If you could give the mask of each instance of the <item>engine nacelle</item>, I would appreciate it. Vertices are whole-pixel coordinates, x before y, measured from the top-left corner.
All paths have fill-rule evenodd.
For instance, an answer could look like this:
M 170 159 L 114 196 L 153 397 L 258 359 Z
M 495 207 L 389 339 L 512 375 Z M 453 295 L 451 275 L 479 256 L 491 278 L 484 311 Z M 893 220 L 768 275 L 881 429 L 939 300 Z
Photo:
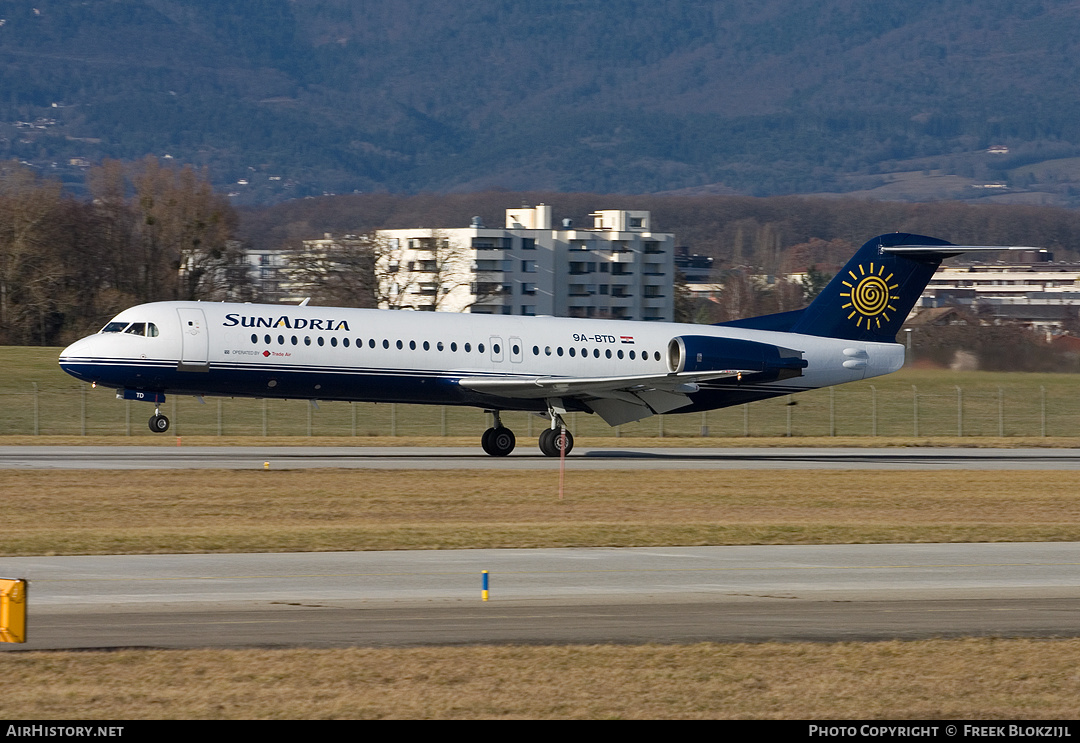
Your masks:
M 700 372 L 736 370 L 753 373 L 754 381 L 770 381 L 800 376 L 808 364 L 800 351 L 753 341 L 705 336 L 679 336 L 672 339 L 668 344 L 667 362 L 670 372 Z

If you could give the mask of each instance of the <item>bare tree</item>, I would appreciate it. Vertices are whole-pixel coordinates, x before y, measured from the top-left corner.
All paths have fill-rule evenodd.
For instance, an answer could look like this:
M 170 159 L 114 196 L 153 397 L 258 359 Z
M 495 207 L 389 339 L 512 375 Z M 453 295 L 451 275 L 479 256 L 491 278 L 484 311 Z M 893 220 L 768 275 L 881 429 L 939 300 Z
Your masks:
M 475 250 L 469 245 L 461 243 L 439 230 L 430 230 L 430 235 L 399 240 L 381 237 L 376 246 L 375 277 L 379 306 L 392 309 L 408 309 L 434 311 L 463 311 L 502 292 L 501 268 L 487 267 L 482 260 L 477 260 Z
M 28 168 L 17 163 L 0 163 L 0 335 L 9 342 L 45 342 L 54 324 L 46 317 L 54 312 L 56 299 L 70 283 L 70 267 L 59 258 L 63 251 L 56 231 L 64 205 L 61 186 L 58 182 L 45 180 Z
M 205 173 L 199 175 L 187 164 L 179 169 L 162 166 L 155 157 L 146 157 L 133 177 L 135 189 L 134 207 L 138 216 L 136 235 L 142 250 L 145 287 L 155 299 L 170 295 L 178 299 L 219 299 L 225 294 L 225 268 L 239 259 L 238 243 L 229 243 L 238 221 L 235 212 L 225 197 L 214 192 Z
M 317 303 L 337 306 L 369 308 L 378 306 L 375 276 L 375 265 L 379 251 L 377 237 L 371 233 L 360 235 L 348 235 L 340 239 L 310 241 L 291 252 L 285 273 L 293 291 L 307 294 Z

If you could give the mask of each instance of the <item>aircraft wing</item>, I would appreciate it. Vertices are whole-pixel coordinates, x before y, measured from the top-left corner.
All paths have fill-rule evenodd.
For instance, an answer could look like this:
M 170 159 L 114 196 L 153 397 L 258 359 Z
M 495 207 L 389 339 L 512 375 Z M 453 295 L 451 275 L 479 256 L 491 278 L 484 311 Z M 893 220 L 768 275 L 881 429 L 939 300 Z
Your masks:
M 690 404 L 689 394 L 699 390 L 698 383 L 745 374 L 757 374 L 755 370 L 734 369 L 648 375 L 574 378 L 549 376 L 541 377 L 524 376 L 504 377 L 467 377 L 459 380 L 460 386 L 479 392 L 505 397 L 525 399 L 550 398 L 570 398 L 580 400 L 612 426 L 635 421 L 657 414 L 669 412 Z

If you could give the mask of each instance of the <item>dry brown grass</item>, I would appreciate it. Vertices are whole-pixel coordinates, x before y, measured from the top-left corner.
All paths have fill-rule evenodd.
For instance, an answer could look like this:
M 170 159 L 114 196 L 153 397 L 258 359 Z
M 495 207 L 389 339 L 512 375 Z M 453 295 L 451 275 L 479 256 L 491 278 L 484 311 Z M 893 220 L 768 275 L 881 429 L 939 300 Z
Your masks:
M 581 471 L 568 473 L 565 501 L 558 501 L 556 472 L 327 470 L 261 471 L 30 471 L 0 470 L 6 528 L 0 554 L 83 554 L 527 547 L 986 541 L 1080 541 L 1080 479 L 1072 473 L 1029 471 L 900 472 L 894 471 L 700 471 Z
M 958 719 L 1076 719 L 1080 711 L 1080 640 L 1007 640 L 979 639 L 870 643 L 640 646 L 490 647 L 397 649 L 120 651 L 107 653 L 36 652 L 4 654 L 0 660 L 0 719 L 367 718 L 615 718 Z

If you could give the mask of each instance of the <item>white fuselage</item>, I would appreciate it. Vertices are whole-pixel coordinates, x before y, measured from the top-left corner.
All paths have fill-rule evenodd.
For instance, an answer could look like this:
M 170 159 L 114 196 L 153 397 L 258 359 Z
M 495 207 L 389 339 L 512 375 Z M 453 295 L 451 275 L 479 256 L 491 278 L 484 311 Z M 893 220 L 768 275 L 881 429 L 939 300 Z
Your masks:
M 78 378 L 123 390 L 145 390 L 161 393 L 472 405 L 497 409 L 543 410 L 542 401 L 487 395 L 460 387 L 457 380 L 476 377 L 601 378 L 672 374 L 668 347 L 676 336 L 703 336 L 753 341 L 799 351 L 807 363 L 802 375 L 775 381 L 702 385 L 684 411 L 709 409 L 887 374 L 901 368 L 905 356 L 900 344 L 845 340 L 808 335 L 717 326 L 563 318 L 411 312 L 296 306 L 187 302 L 161 302 L 136 306 L 120 313 L 104 331 L 71 344 L 60 357 L 61 367 Z

